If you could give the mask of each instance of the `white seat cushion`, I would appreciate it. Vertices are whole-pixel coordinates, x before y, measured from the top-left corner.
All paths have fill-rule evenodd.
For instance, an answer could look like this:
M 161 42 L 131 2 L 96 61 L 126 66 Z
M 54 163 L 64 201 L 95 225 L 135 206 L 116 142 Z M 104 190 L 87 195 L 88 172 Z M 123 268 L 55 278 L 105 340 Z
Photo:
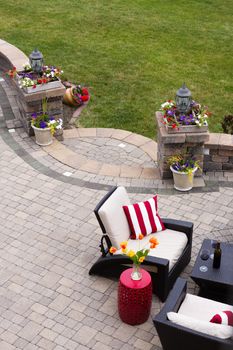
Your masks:
M 120 242 L 129 240 L 130 232 L 128 222 L 123 209 L 123 205 L 129 205 L 130 201 L 127 193 L 125 187 L 119 186 L 107 200 L 102 206 L 99 210 L 98 213 L 102 221 L 106 231 L 111 241 L 113 246 L 120 250 Z
M 143 248 L 150 248 L 149 238 L 153 237 L 157 237 L 159 244 L 155 249 L 151 249 L 149 255 L 151 256 L 168 259 L 169 261 L 169 270 L 171 270 L 174 265 L 178 260 L 187 244 L 188 240 L 186 235 L 182 232 L 174 231 L 175 230 L 166 229 L 166 230 L 148 235 L 141 240 L 133 240 L 129 239 L 127 248 L 135 251 L 139 250 Z M 115 254 L 122 254 L 120 248 Z
M 211 323 L 210 320 L 215 313 L 225 310 L 229 310 L 233 311 L 233 306 L 208 299 L 187 293 L 185 298 L 178 311 L 178 313 L 170 312 L 167 315 L 168 319 L 175 323 L 200 332 L 217 337 L 224 339 L 229 338 L 233 336 L 233 330 L 231 326 Z
M 209 322 L 213 316 L 214 315 L 219 312 L 226 310 L 233 311 L 233 306 L 212 300 L 200 297 L 196 295 L 192 295 L 187 293 L 185 298 L 178 312 L 180 314 L 187 316 L 192 317 L 196 319 Z
M 232 337 L 232 327 L 230 326 L 218 324 L 211 323 L 207 321 L 200 320 L 193 317 L 188 316 L 178 313 L 172 312 L 168 312 L 167 315 L 168 319 L 172 322 L 181 326 L 186 327 L 193 331 L 193 330 L 216 337 L 223 339 L 228 339 Z

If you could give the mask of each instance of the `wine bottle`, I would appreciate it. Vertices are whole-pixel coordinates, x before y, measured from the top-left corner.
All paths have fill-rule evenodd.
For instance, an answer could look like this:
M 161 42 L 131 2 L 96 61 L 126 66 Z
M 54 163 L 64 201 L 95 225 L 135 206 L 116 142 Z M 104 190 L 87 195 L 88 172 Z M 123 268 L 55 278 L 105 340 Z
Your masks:
M 220 246 L 220 242 L 218 241 L 216 245 L 216 247 L 214 251 L 213 267 L 214 268 L 219 268 L 220 266 L 221 260 L 221 256 L 222 252 Z

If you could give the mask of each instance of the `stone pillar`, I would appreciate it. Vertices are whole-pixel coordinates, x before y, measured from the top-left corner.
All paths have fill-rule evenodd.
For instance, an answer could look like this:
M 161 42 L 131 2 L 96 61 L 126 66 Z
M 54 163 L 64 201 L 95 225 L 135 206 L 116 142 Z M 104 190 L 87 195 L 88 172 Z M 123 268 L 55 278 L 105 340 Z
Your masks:
M 200 132 L 188 132 L 187 126 L 185 126 L 185 132 L 182 132 L 182 126 L 179 130 L 179 132 L 174 131 L 174 133 L 168 133 L 166 128 L 164 124 L 162 124 L 162 112 L 156 112 L 157 132 L 157 142 L 158 146 L 157 151 L 157 158 L 160 175 L 162 179 L 172 178 L 172 173 L 169 166 L 167 162 L 168 157 L 172 155 L 181 154 L 194 155 L 196 160 L 198 160 L 201 168 L 203 169 L 204 153 L 204 143 L 209 140 L 209 135 L 208 131 Z M 201 176 L 201 171 L 198 170 L 195 175 L 197 176 Z
M 63 118 L 63 105 L 62 100 L 65 92 L 65 88 L 60 81 L 60 87 L 58 84 L 58 87 L 41 91 L 30 93 L 26 93 L 23 89 L 19 88 L 15 81 L 15 87 L 17 91 L 17 101 L 20 111 L 19 118 L 29 136 L 33 136 L 34 132 L 31 126 L 31 114 L 37 112 L 42 112 L 42 99 L 47 97 L 47 110 L 50 116 L 53 116 L 59 118 Z

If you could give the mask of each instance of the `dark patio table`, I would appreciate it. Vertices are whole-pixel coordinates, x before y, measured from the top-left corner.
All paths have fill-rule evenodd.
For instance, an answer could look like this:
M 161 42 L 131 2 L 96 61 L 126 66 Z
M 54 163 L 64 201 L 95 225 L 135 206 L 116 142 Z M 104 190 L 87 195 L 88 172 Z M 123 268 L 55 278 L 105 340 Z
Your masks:
M 214 251 L 212 244 L 214 241 L 209 239 L 205 239 L 202 244 L 201 248 L 196 259 L 193 270 L 191 274 L 191 278 L 197 283 L 200 288 L 199 295 L 210 299 L 219 300 L 219 301 L 232 304 L 233 302 L 233 244 L 221 242 L 222 255 L 220 268 L 216 269 L 212 267 L 213 263 L 213 259 L 209 258 L 208 260 L 202 260 L 200 256 L 203 249 L 208 249 L 212 255 Z M 205 272 L 200 271 L 201 266 L 205 266 L 209 269 Z

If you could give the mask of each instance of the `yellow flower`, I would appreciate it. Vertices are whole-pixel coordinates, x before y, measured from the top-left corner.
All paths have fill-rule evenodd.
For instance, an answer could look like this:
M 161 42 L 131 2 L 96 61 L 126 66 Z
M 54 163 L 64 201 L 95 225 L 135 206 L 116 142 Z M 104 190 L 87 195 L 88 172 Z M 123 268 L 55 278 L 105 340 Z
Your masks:
M 120 243 L 120 246 L 123 252 L 124 249 L 125 251 L 128 243 L 127 241 L 126 241 L 124 241 Z
M 140 262 L 138 263 L 141 263 L 145 260 L 145 256 L 141 256 L 143 257 L 140 257 L 138 261 Z
M 122 247 L 121 251 L 122 249 L 122 252 L 126 254 L 127 252 L 127 248 L 123 249 Z
M 110 253 L 113 254 L 118 250 L 116 248 L 112 246 L 109 250 Z
M 135 254 L 136 253 L 132 250 L 130 250 L 127 255 L 128 255 L 129 258 L 132 258 Z

